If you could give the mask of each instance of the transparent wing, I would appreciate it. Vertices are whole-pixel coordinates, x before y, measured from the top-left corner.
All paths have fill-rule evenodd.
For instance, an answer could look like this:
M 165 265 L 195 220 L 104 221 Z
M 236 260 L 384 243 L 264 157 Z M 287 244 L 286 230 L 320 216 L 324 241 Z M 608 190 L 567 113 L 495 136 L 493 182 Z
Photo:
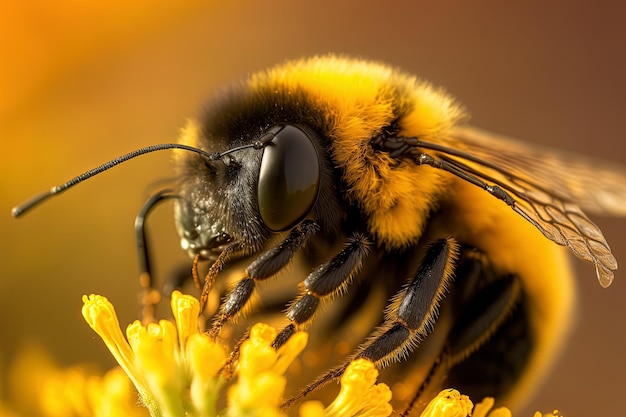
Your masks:
M 512 209 L 538 228 L 546 237 L 560 245 L 567 246 L 579 258 L 594 263 L 600 284 L 606 288 L 613 280 L 617 263 L 600 229 L 586 215 L 583 210 L 599 214 L 626 215 L 626 169 L 618 165 L 521 142 L 470 127 L 459 127 L 454 129 L 450 137 L 445 139 L 445 144 L 424 142 L 416 138 L 380 138 L 374 141 L 374 146 L 378 146 L 397 156 L 406 155 L 416 156 L 416 162 L 446 170 L 486 190 L 509 205 Z
M 532 183 L 537 189 L 542 188 L 551 194 L 564 200 L 573 202 L 585 211 L 595 214 L 626 216 L 626 167 L 611 162 L 519 141 L 472 127 L 458 127 L 453 134 L 453 140 L 457 141 L 460 148 L 483 159 L 497 164 L 506 172 Z

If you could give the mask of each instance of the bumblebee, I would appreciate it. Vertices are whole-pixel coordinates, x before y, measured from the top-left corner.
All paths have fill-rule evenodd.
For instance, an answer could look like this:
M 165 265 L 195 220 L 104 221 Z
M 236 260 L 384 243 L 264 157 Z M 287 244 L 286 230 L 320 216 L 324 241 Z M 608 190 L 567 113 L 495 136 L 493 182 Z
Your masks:
M 158 145 L 128 154 L 55 188 L 14 211 L 16 216 L 40 201 L 129 158 L 155 150 L 177 148 L 174 160 L 177 182 L 174 190 L 154 196 L 138 218 L 139 231 L 147 211 L 158 199 L 174 198 L 174 216 L 182 247 L 193 259 L 197 282 L 197 262 L 206 261 L 210 266 L 203 284 L 201 301 L 204 305 L 213 293 L 220 293 L 220 273 L 236 277 L 216 307 L 208 331 L 216 338 L 246 314 L 249 320 L 279 315 L 283 327 L 273 346 L 280 347 L 296 330 L 307 329 L 311 334 L 311 351 L 300 370 L 305 384 L 293 393 L 286 406 L 341 376 L 351 358 L 369 358 L 382 370 L 381 379 L 392 387 L 397 409 L 404 415 L 415 415 L 441 387 L 451 386 L 477 399 L 490 395 L 509 407 L 522 405 L 551 366 L 567 335 L 575 296 L 573 276 L 567 249 L 595 266 L 600 285 L 609 286 L 618 266 L 601 231 L 584 213 L 626 215 L 626 171 L 621 167 L 509 139 L 469 126 L 464 108 L 442 89 L 384 64 L 329 55 L 288 62 L 252 75 L 224 90 L 182 130 L 179 144 Z

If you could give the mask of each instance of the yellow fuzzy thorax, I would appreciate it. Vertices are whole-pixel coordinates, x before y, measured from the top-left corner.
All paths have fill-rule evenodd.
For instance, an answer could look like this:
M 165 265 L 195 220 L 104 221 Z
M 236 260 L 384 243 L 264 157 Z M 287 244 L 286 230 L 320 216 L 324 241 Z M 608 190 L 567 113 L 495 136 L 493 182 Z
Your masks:
M 348 188 L 348 197 L 352 202 L 356 202 L 369 220 L 368 229 L 388 249 L 405 247 L 416 242 L 422 234 L 428 214 L 436 203 L 436 197 L 445 189 L 447 175 L 431 168 L 419 166 L 409 160 L 400 162 L 384 153 L 373 151 L 370 141 L 392 123 L 396 123 L 401 136 L 416 137 L 426 141 L 439 142 L 447 137 L 450 130 L 464 115 L 460 106 L 443 91 L 424 81 L 381 64 L 338 57 L 332 55 L 291 62 L 252 76 L 248 82 L 251 91 L 263 87 L 287 93 L 304 92 L 315 108 L 324 109 L 330 125 L 331 152 L 336 165 L 342 169 L 344 180 Z M 399 117 L 398 108 L 409 109 Z

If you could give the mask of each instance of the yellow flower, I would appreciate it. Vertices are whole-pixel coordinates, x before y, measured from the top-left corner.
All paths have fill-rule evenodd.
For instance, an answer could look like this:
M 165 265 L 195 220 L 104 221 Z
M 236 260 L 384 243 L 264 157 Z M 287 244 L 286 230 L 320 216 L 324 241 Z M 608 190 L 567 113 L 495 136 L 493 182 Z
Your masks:
M 465 417 L 469 416 L 476 417 L 512 417 L 512 412 L 506 407 L 493 408 L 495 402 L 494 398 L 489 397 L 485 398 L 479 403 L 474 406 L 468 396 L 460 394 L 460 392 L 454 389 L 445 389 L 438 394 L 428 405 L 419 417 Z M 554 410 L 552 414 L 543 414 L 536 412 L 533 417 L 559 417 L 558 411 Z
M 249 339 L 242 344 L 237 383 L 228 389 L 228 416 L 236 417 L 241 416 L 275 416 L 284 415 L 279 410 L 286 384 L 285 372 L 288 366 L 304 348 L 307 342 L 307 334 L 302 332 L 294 334 L 283 347 L 276 351 L 271 345 L 277 334 L 275 328 L 262 324 L 257 324 L 251 329 Z
M 144 326 L 138 320 L 128 326 L 125 339 L 122 333 L 112 304 L 104 297 L 93 295 L 84 297 L 83 315 L 89 324 L 103 339 L 106 345 L 136 387 L 141 401 L 153 416 L 178 416 L 277 417 L 286 415 L 280 407 L 287 382 L 285 375 L 288 367 L 306 346 L 308 334 L 297 331 L 278 351 L 271 346 L 277 334 L 276 329 L 263 324 L 257 324 L 251 328 L 248 339 L 241 345 L 239 360 L 235 369 L 236 381 L 228 381 L 220 374 L 227 361 L 227 351 L 205 334 L 198 331 L 199 302 L 193 297 L 174 291 L 171 302 L 175 323 L 165 320 Z M 378 373 L 373 363 L 365 360 L 357 360 L 349 365 L 341 380 L 341 391 L 333 403 L 324 409 L 320 402 L 307 401 L 298 409 L 300 417 L 325 417 L 353 416 L 372 417 L 391 415 L 391 391 L 386 385 L 375 383 Z M 224 410 L 218 410 L 221 390 L 229 382 Z
M 256 324 L 251 328 L 248 339 L 240 346 L 239 358 L 234 371 L 237 380 L 227 381 L 222 372 L 228 360 L 228 351 L 198 329 L 199 302 L 195 298 L 175 291 L 170 300 L 175 322 L 164 320 L 144 326 L 138 320 L 129 325 L 124 338 L 113 305 L 104 297 L 93 295 L 84 297 L 83 315 L 91 327 L 100 335 L 111 352 L 137 389 L 141 401 L 152 416 L 227 417 L 281 417 L 287 414 L 280 408 L 287 383 L 286 370 L 306 346 L 308 335 L 304 332 L 297 332 L 278 350 L 271 347 L 278 330 L 263 324 Z M 325 408 L 320 401 L 306 401 L 297 410 L 300 417 L 388 417 L 393 411 L 390 403 L 392 392 L 386 384 L 376 384 L 378 372 L 373 363 L 364 359 L 358 359 L 349 364 L 341 379 L 340 392 L 332 403 Z M 511 411 L 504 407 L 493 409 L 494 398 L 486 398 L 475 407 L 468 397 L 453 389 L 442 390 L 428 405 L 420 417 L 512 417 Z M 93 398 L 115 400 L 116 394 L 124 398 L 124 388 L 115 393 L 113 385 L 102 382 L 93 389 L 102 391 Z M 105 400 L 96 408 L 102 410 L 107 405 Z M 121 378 L 119 371 L 107 378 Z M 533 417 L 542 417 L 539 412 Z M 63 397 L 54 393 L 55 398 Z
M 175 322 L 164 320 L 144 326 L 137 321 L 127 326 L 126 338 L 122 332 L 113 306 L 106 298 L 94 295 L 84 298 L 83 315 L 92 328 L 100 335 L 120 366 L 100 376 L 84 365 L 59 370 L 40 350 L 25 350 L 24 358 L 16 363 L 11 373 L 12 386 L 19 386 L 17 393 L 25 393 L 19 405 L 29 413 L 47 417 L 68 416 L 124 416 L 247 417 L 283 417 L 287 411 L 280 408 L 287 383 L 286 370 L 306 346 L 308 335 L 303 332 L 296 333 L 277 351 L 272 346 L 277 330 L 261 323 L 253 326 L 246 341 L 241 345 L 239 358 L 232 370 L 235 377 L 228 381 L 222 374 L 229 357 L 227 350 L 198 330 L 199 303 L 196 298 L 175 292 L 170 300 Z M 376 384 L 378 372 L 373 363 L 359 358 L 348 365 L 341 378 L 340 392 L 332 403 L 326 407 L 319 401 L 308 401 L 289 411 L 303 417 L 382 417 L 392 415 L 391 390 L 384 384 Z M 494 398 L 486 398 L 474 407 L 469 398 L 453 389 L 442 390 L 428 405 L 420 417 L 512 417 L 511 411 L 504 407 L 493 409 Z M 16 413 L 4 403 L 0 403 L 0 416 L 12 417 L 22 413 Z M 557 410 L 548 414 L 535 413 L 534 417 L 559 417 Z
M 464 395 L 461 395 L 459 391 L 452 389 L 447 389 L 440 392 L 428 405 L 422 413 L 420 417 L 466 417 L 471 414 L 473 405 L 468 396 Z
M 102 338 L 110 351 L 136 387 L 141 401 L 148 409 L 153 416 L 209 416 L 216 415 L 216 401 L 223 382 L 218 373 L 226 362 L 227 354 L 224 348 L 210 340 L 206 335 L 198 333 L 197 319 L 199 311 L 198 300 L 175 291 L 171 299 L 171 305 L 176 324 L 165 320 L 143 326 L 138 320 L 129 325 L 126 332 L 127 341 L 122 334 L 113 305 L 106 298 L 95 295 L 83 297 L 83 315 L 89 324 Z
M 364 359 L 358 359 L 351 362 L 341 378 L 341 390 L 337 397 L 326 409 L 326 416 L 331 417 L 337 417 L 349 415 L 356 415 L 366 417 L 388 416 L 392 413 L 393 409 L 389 402 L 392 396 L 390 388 L 384 384 L 374 384 L 378 375 L 378 371 L 373 363 Z
M 121 368 L 117 367 L 102 375 L 98 373 L 90 366 L 78 365 L 67 368 L 59 368 L 42 349 L 35 346 L 26 346 L 12 364 L 8 374 L 14 401 L 13 408 L 18 411 L 12 412 L 8 405 L 0 404 L 0 416 L 36 415 L 44 417 L 87 416 L 103 417 L 110 416 L 146 417 L 150 414 L 144 407 L 137 407 L 137 395 L 130 381 Z

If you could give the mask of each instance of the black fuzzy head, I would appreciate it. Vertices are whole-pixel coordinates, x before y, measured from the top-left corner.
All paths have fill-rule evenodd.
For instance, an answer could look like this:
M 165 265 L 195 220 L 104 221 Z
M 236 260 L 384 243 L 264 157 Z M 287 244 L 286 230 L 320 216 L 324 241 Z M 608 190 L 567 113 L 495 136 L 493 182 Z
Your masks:
M 272 89 L 253 89 L 237 84 L 208 106 L 199 122 L 191 121 L 182 140 L 209 153 L 221 153 L 221 158 L 212 161 L 198 154 L 181 153 L 176 161 L 179 177 L 178 196 L 175 205 L 175 217 L 183 248 L 191 255 L 199 254 L 206 259 L 213 259 L 231 242 L 238 242 L 245 253 L 253 253 L 264 247 L 266 242 L 277 233 L 290 229 L 305 218 L 314 218 L 326 233 L 337 234 L 343 217 L 338 195 L 339 176 L 333 171 L 329 151 L 327 111 L 309 103 L 304 93 Z

